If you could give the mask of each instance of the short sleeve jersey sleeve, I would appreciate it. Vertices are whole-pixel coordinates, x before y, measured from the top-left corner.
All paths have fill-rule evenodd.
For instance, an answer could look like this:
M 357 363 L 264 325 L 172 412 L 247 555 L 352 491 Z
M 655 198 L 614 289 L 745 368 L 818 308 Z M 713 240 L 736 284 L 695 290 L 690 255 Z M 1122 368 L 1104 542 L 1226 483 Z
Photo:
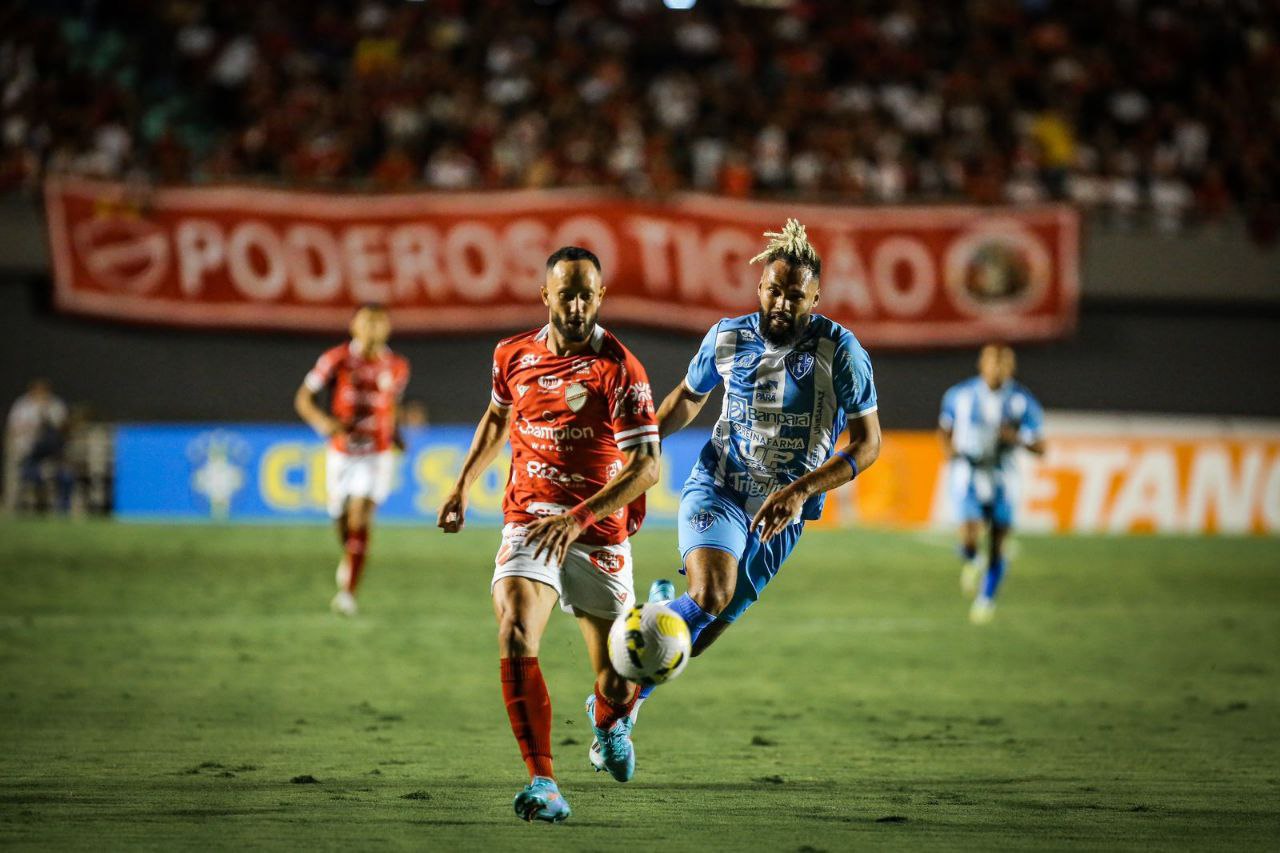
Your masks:
M 1019 440 L 1024 443 L 1032 443 L 1039 440 L 1043 437 L 1044 416 L 1042 407 L 1036 398 L 1024 389 L 1020 389 L 1011 398 L 1010 402 L 1012 421 L 1018 431 Z
M 495 349 L 491 371 L 492 379 L 491 398 L 493 403 L 500 408 L 505 409 L 511 407 L 512 399 L 507 380 L 507 359 L 504 345 L 500 343 Z
M 720 324 L 718 323 L 708 331 L 691 361 L 685 379 L 685 383 L 694 393 L 707 394 L 722 381 L 716 366 L 716 345 Z
M 611 371 L 612 427 L 615 441 L 619 450 L 625 451 L 643 444 L 660 444 L 655 404 L 652 389 L 644 367 L 634 355 L 624 350 L 623 356 Z
M 959 392 L 956 387 L 952 387 L 945 392 L 942 398 L 938 422 L 939 427 L 944 430 L 952 430 L 955 422 L 956 398 Z
M 840 406 L 849 418 L 859 418 L 876 411 L 878 407 L 873 371 L 869 355 L 852 334 L 846 331 L 840 337 L 833 367 L 833 380 Z
M 318 393 L 330 383 L 341 360 L 345 346 L 341 345 L 324 352 L 304 379 L 305 386 L 313 393 Z

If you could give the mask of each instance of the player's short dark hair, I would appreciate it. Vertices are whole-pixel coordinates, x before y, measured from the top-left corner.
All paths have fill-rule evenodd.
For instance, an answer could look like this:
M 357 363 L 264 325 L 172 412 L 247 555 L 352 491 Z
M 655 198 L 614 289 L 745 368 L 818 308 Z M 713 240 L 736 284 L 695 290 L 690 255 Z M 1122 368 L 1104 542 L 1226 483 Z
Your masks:
M 565 246 L 558 249 L 549 256 L 546 263 L 546 269 L 551 270 L 558 263 L 562 261 L 576 262 L 585 260 L 590 262 L 598 272 L 602 272 L 601 264 L 597 256 L 589 250 L 576 246 Z

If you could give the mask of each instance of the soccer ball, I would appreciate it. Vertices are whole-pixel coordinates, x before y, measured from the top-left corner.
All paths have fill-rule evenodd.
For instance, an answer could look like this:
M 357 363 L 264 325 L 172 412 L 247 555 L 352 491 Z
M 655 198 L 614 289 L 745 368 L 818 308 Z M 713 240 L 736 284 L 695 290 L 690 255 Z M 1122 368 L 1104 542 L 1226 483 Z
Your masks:
M 642 603 L 633 607 L 614 621 L 608 637 L 608 649 L 611 662 L 616 672 L 628 680 L 647 686 L 664 683 L 678 676 L 688 662 L 691 652 L 691 641 L 687 625 L 681 617 L 669 607 L 660 603 Z

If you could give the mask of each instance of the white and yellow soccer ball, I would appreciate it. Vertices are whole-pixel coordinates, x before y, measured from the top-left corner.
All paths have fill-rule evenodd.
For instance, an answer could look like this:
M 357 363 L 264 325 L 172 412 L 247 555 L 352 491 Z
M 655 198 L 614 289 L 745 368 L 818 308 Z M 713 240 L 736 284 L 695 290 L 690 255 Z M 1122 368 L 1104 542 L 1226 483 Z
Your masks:
M 646 686 L 664 683 L 677 677 L 687 664 L 691 654 L 691 641 L 687 625 L 677 613 L 664 604 L 647 602 L 636 605 L 615 620 L 609 633 L 608 644 L 610 659 L 615 671 L 626 679 Z

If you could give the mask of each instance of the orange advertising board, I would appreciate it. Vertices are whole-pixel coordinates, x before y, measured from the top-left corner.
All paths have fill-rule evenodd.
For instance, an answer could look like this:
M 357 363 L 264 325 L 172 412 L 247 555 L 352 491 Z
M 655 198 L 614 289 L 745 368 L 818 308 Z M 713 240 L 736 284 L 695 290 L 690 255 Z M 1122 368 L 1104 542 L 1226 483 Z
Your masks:
M 1280 535 L 1280 423 L 1218 419 L 1135 418 L 1057 414 L 1047 418 L 1048 453 L 1041 460 L 1024 455 L 1018 468 L 1021 482 L 1017 527 L 1029 531 L 1072 533 L 1205 533 Z M 880 460 L 854 483 L 838 491 L 827 504 L 820 526 L 866 525 L 905 528 L 945 527 L 953 523 L 947 485 L 947 459 L 937 434 L 926 431 L 889 431 Z

